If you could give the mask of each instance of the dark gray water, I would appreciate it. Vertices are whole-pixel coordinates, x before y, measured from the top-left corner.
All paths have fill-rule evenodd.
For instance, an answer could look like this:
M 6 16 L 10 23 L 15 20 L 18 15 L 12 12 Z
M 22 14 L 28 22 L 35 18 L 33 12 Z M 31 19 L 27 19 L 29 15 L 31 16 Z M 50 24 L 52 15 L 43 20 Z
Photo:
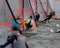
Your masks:
M 55 26 L 55 24 L 58 24 L 59 22 L 58 20 L 52 23 L 52 21 L 50 22 L 51 24 L 46 25 L 46 24 L 40 24 L 41 26 L 39 26 L 39 28 L 36 29 L 37 33 L 36 35 L 31 35 L 30 37 L 27 38 L 27 42 L 28 42 L 30 48 L 60 48 L 60 33 L 51 32 L 51 30 L 54 30 L 54 29 L 59 29 L 59 27 Z M 54 25 L 53 23 L 55 23 Z M 58 21 L 58 22 L 57 22 Z M 50 26 L 51 25 L 51 26 Z M 33 31 L 32 31 L 33 32 Z
M 43 23 L 39 23 L 38 25 L 40 26 L 36 29 L 32 30 L 33 29 L 23 31 L 24 35 L 25 34 L 27 42 L 30 48 L 60 48 L 60 33 L 51 32 L 51 29 L 53 31 L 55 29 L 60 29 L 60 27 L 57 27 L 56 24 L 59 24 L 60 21 L 58 20 L 52 23 L 53 20 L 51 20 L 49 25 L 48 23 L 47 25 Z M 0 45 L 5 43 L 6 41 L 7 35 L 10 28 L 8 27 L 0 27 Z M 9 46 L 6 48 L 9 48 L 10 44 Z

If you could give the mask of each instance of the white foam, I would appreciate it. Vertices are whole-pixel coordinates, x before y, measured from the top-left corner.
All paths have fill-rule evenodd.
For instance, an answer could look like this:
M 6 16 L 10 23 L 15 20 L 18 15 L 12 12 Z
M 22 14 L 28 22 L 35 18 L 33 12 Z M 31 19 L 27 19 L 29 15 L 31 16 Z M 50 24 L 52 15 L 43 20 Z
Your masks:
M 53 32 L 55 31 L 51 29 L 50 31 Z

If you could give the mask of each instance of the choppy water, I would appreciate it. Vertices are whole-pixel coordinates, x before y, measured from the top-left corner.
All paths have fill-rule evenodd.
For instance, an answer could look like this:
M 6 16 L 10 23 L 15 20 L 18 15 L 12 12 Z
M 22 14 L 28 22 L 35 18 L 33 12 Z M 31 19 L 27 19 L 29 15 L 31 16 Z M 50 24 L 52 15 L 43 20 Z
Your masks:
M 39 23 L 39 27 L 37 29 L 33 30 L 32 29 L 24 31 L 22 32 L 25 34 L 26 38 L 29 48 L 60 48 L 60 33 L 51 32 L 51 30 L 58 29 L 60 29 L 60 27 L 55 26 L 56 24 L 60 24 L 59 22 L 60 22 L 59 20 L 58 20 L 54 22 L 54 25 L 52 21 L 49 23 L 52 23 L 47 25 L 43 23 Z M 10 28 L 8 27 L 0 27 L 0 45 L 6 42 L 7 35 L 8 31 Z M 11 48 L 9 46 L 6 48 Z
M 60 22 L 55 21 L 57 22 L 53 22 L 55 23 L 54 25 L 51 21 L 51 24 L 47 25 L 43 24 L 39 24 L 41 25 L 37 30 L 36 28 L 37 34 L 35 35 L 31 35 L 31 36 L 27 38 L 27 42 L 30 48 L 60 48 L 60 33 L 51 32 L 51 30 L 58 29 L 60 28 L 56 26 L 54 26 Z M 50 27 L 50 25 L 51 25 L 51 26 Z M 33 32 L 33 31 L 32 30 L 32 32 Z

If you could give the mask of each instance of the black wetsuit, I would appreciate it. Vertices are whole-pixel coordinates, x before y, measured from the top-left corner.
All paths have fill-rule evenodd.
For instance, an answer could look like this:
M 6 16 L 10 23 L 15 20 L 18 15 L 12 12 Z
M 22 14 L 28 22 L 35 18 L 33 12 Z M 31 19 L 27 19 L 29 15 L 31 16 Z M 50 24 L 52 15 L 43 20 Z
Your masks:
M 48 15 L 46 19 L 42 20 L 45 21 L 49 20 L 56 14 L 54 12 L 51 12 L 50 15 Z
M 15 41 L 13 40 L 17 40 L 17 36 L 15 35 L 11 35 L 13 36 L 8 36 L 7 38 L 7 42 L 5 44 L 1 45 L 0 44 L 0 48 L 4 48 L 10 44 L 11 44 Z
M 38 27 L 37 22 L 39 20 L 40 16 L 40 14 L 36 14 L 34 17 L 35 22 L 37 27 Z
M 50 20 L 52 17 L 52 15 L 48 15 L 46 19 L 42 20 L 45 21 Z
M 34 17 L 35 21 L 38 21 L 40 17 L 40 14 L 36 14 Z

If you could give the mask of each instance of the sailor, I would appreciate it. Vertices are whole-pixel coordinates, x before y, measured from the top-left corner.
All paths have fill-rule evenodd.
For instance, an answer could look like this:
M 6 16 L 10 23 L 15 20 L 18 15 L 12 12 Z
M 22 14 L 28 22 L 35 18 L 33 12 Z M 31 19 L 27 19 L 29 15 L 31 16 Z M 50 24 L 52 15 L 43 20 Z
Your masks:
M 34 19 L 37 27 L 38 27 L 37 22 L 38 20 L 39 22 L 40 14 L 36 12 L 35 11 Z
M 36 12 L 35 11 L 35 16 L 34 17 L 35 21 L 38 21 L 40 17 L 40 14 Z
M 31 28 L 34 24 L 34 21 L 33 16 L 29 16 L 31 17 L 27 20 L 25 22 L 27 29 Z
M 5 42 L 3 45 L 0 45 L 0 48 L 4 48 L 11 44 L 13 44 L 13 47 L 11 48 L 16 48 L 15 46 L 17 46 L 17 48 L 21 48 L 26 48 L 25 42 L 25 38 L 23 34 L 22 36 L 18 31 L 19 27 L 19 24 L 15 23 L 12 25 L 12 32 L 10 32 L 7 38 L 6 44 Z M 15 44 L 13 43 L 18 42 L 18 44 Z M 19 45 L 19 46 L 18 47 L 18 45 Z
M 41 22 L 45 22 L 45 23 L 51 19 L 55 14 L 55 12 L 53 11 L 47 16 L 48 17 Z

